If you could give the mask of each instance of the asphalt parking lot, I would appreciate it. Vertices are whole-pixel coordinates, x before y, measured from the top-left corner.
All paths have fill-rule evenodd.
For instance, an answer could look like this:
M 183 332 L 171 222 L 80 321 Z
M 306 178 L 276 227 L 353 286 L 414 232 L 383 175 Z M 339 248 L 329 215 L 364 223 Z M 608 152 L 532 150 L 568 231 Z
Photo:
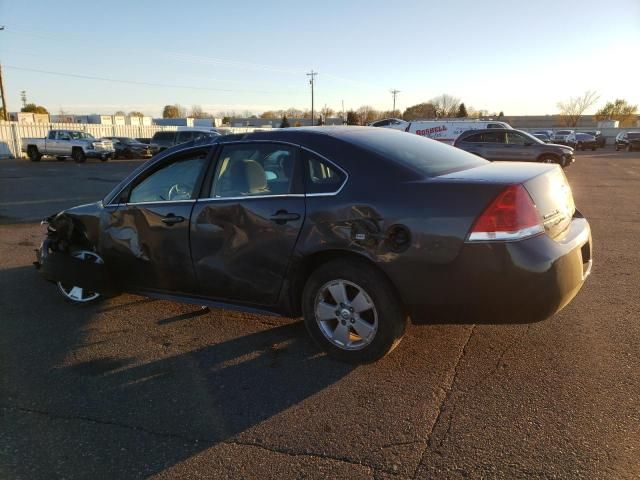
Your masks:
M 577 161 L 567 171 L 578 207 L 592 223 L 595 267 L 585 286 L 571 304 L 548 321 L 529 325 L 431 325 L 410 327 L 402 344 L 389 356 L 372 365 L 353 367 L 329 359 L 310 342 L 300 321 L 218 310 L 124 295 L 85 307 L 70 306 L 32 269 L 33 253 L 44 233 L 35 221 L 60 209 L 102 197 L 121 178 L 141 162 L 127 161 L 83 164 L 0 160 L 0 478 L 385 478 L 640 478 L 640 157 L 640 153 L 614 152 L 611 147 L 597 152 L 577 152 Z

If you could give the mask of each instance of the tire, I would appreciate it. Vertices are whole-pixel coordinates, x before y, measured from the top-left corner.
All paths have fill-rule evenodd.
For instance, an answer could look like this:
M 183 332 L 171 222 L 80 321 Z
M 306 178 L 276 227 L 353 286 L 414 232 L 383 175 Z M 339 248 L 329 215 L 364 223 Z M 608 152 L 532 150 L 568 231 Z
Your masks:
M 627 144 L 626 147 L 626 151 L 628 152 L 632 152 L 633 150 L 633 148 L 631 144 Z
M 77 163 L 84 163 L 86 160 L 86 156 L 83 150 L 79 148 L 77 148 L 72 151 L 72 156 L 73 160 Z
M 27 154 L 30 160 L 34 162 L 38 162 L 41 160 L 42 156 L 39 152 L 37 147 L 33 145 L 29 145 L 27 149 Z
M 103 162 L 109 161 L 108 160 L 112 157 L 108 156 L 104 156 L 106 157 L 102 157 L 99 159 Z
M 591 151 L 596 151 L 596 148 L 598 147 L 594 146 L 591 148 Z
M 617 144 L 615 147 L 615 151 L 619 151 L 619 147 Z
M 60 294 L 69 302 L 79 305 L 83 305 L 97 302 L 103 298 L 100 293 L 87 291 L 81 287 L 65 285 L 61 282 L 56 282 Z M 101 257 L 94 252 L 87 250 L 78 250 L 70 254 L 74 257 L 86 261 L 90 261 L 101 264 L 104 263 Z
M 389 353 L 399 344 L 406 329 L 407 318 L 390 282 L 382 273 L 364 260 L 346 259 L 336 259 L 321 266 L 314 271 L 306 282 L 302 297 L 302 308 L 306 327 L 313 340 L 332 357 L 345 362 L 357 364 L 376 361 Z M 335 298 L 331 291 L 337 292 Z
M 580 150 L 584 151 L 584 146 L 580 141 L 578 144 L 577 142 L 576 149 L 579 150 Z
M 553 155 L 542 155 L 539 160 L 540 163 L 554 163 L 562 165 L 560 160 L 556 157 Z
M 58 156 L 56 157 L 57 161 L 62 162 L 66 161 L 65 160 L 65 157 L 61 156 Z

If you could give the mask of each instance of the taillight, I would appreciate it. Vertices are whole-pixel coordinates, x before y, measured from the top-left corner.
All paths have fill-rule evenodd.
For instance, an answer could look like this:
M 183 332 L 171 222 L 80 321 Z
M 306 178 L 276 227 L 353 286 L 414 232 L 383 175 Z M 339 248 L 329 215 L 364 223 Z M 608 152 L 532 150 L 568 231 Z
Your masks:
M 475 222 L 468 239 L 470 241 L 513 240 L 518 240 L 539 234 L 545 231 L 540 216 L 529 194 L 522 185 L 511 185 L 501 192 L 485 210 Z

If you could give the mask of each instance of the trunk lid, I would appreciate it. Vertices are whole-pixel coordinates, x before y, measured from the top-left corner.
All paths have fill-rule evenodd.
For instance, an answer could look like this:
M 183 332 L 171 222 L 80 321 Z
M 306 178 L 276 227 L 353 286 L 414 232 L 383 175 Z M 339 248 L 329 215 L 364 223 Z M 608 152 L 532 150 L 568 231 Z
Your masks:
M 551 238 L 556 238 L 568 227 L 575 212 L 575 206 L 571 189 L 562 169 L 557 165 L 550 164 L 515 162 L 496 162 L 440 176 L 432 180 L 439 182 L 458 182 L 502 185 L 506 186 L 518 184 L 523 185 L 531 197 L 539 213 L 546 232 Z

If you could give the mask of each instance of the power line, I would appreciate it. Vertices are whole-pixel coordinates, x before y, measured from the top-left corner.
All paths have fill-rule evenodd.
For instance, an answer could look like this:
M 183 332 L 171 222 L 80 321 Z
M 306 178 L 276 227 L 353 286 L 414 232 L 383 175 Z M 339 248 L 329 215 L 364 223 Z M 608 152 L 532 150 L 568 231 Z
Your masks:
M 314 126 L 314 89 L 315 77 L 319 73 L 312 70 L 310 71 L 312 72 L 305 74 L 310 77 L 311 93 L 311 126 Z
M 279 92 L 275 92 L 252 90 L 239 90 L 204 87 L 170 84 L 137 81 L 85 75 L 79 74 L 67 73 L 51 71 L 35 69 L 24 67 L 5 65 L 4 67 L 9 69 L 60 76 L 90 80 L 94 80 L 118 83 L 169 88 L 174 88 L 198 90 L 223 92 L 232 93 L 253 93 L 266 94 L 281 93 Z

